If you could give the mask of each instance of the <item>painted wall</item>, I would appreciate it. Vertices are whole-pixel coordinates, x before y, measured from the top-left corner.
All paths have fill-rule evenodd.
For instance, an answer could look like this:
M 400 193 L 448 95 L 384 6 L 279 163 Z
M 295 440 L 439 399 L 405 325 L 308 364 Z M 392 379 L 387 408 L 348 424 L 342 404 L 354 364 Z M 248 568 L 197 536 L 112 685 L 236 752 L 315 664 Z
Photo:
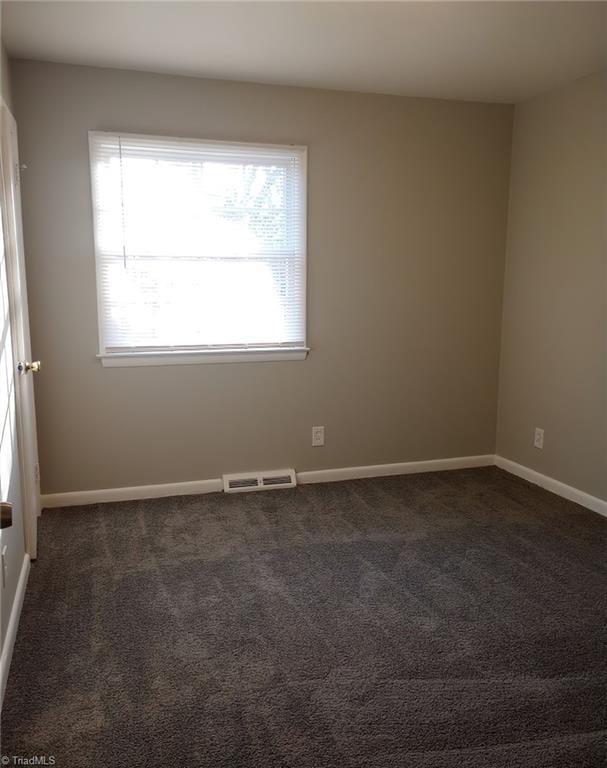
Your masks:
M 22 61 L 11 64 L 22 161 L 28 165 L 22 186 L 33 352 L 45 368 L 35 383 L 43 493 L 212 478 L 225 472 L 291 466 L 300 470 L 494 453 L 499 349 L 512 114 L 512 107 L 269 86 Z M 217 139 L 302 144 L 309 146 L 308 229 L 308 338 L 312 351 L 305 361 L 140 368 L 103 368 L 98 361 L 95 274 L 87 136 L 89 128 Z M 311 426 L 326 425 L 326 448 L 311 448 Z
M 603 499 L 607 499 L 607 76 L 599 73 L 516 107 L 514 128 L 509 220 L 505 280 L 497 451 L 501 455 Z M 534 427 L 545 429 L 544 450 L 533 448 Z

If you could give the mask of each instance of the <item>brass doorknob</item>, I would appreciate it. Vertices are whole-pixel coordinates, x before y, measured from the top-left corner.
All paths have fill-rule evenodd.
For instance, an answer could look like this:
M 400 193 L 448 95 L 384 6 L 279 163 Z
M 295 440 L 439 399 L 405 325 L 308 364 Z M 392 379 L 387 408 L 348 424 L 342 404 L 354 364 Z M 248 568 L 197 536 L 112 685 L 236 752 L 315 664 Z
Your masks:
M 17 365 L 17 369 L 21 372 L 25 372 L 25 373 L 29 372 L 36 373 L 41 370 L 41 361 L 34 361 L 32 362 L 21 362 Z

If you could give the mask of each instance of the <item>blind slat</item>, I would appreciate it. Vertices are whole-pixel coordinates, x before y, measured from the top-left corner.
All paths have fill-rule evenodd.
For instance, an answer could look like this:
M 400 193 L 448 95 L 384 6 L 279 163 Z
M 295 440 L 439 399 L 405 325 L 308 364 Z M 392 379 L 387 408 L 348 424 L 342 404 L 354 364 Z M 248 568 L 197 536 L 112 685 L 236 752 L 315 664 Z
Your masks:
M 305 174 L 306 152 L 304 148 L 231 144 L 93 132 L 89 133 L 98 284 L 101 352 L 164 349 L 202 349 L 262 347 L 296 348 L 305 347 Z

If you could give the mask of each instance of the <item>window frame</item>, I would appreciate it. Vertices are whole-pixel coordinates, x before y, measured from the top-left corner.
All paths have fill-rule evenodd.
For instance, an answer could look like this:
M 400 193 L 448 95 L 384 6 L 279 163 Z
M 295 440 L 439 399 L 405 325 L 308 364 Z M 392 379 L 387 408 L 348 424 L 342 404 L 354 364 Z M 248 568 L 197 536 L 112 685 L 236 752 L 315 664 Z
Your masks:
M 188 365 L 208 363 L 232 363 L 304 360 L 311 348 L 307 344 L 307 281 L 308 272 L 307 235 L 308 220 L 307 216 L 308 202 L 308 149 L 307 145 L 211 140 L 199 138 L 169 136 L 161 134 L 98 130 L 89 130 L 88 135 L 89 165 L 95 268 L 98 335 L 98 351 L 96 357 L 104 367 L 128 367 L 172 365 Z M 241 148 L 294 150 L 302 154 L 302 175 L 301 182 L 303 186 L 301 217 L 302 247 L 304 264 L 303 269 L 303 295 L 302 317 L 304 333 L 304 346 L 218 346 L 214 348 L 177 348 L 173 350 L 163 349 L 153 350 L 134 347 L 116 352 L 110 352 L 105 345 L 101 290 L 100 267 L 94 182 L 94 155 L 92 143 L 95 136 L 127 137 L 131 139 L 155 139 L 228 148 L 232 146 Z

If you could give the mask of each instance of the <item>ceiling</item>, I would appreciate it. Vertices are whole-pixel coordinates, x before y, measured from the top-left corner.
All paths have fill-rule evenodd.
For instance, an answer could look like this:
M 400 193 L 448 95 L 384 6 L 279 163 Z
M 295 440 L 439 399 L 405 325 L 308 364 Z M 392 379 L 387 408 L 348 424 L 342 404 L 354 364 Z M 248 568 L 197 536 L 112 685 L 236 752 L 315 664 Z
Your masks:
M 599 2 L 542 2 L 121 2 L 4 2 L 2 13 L 3 38 L 11 57 L 219 78 L 360 91 L 482 101 L 518 102 L 606 66 L 607 3 Z

